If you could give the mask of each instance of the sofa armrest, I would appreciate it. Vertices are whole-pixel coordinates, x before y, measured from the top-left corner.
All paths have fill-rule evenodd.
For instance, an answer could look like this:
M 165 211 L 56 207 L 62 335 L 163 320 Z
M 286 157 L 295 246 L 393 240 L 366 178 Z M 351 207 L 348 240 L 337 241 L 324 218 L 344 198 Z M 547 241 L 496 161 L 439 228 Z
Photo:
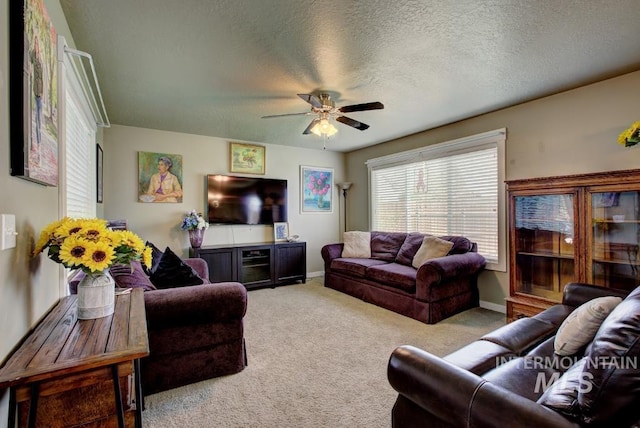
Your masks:
M 552 410 L 491 383 L 476 375 L 452 364 L 421 349 L 405 345 L 394 350 L 389 360 L 387 373 L 390 384 L 398 393 L 441 421 L 446 422 L 447 426 L 463 426 L 503 428 L 507 426 L 530 427 L 579 427 Z
M 321 255 L 324 261 L 325 265 L 325 270 L 326 272 L 329 268 L 332 260 L 336 258 L 340 258 L 341 257 L 344 245 L 343 243 L 335 243 L 333 244 L 328 244 L 322 247 L 321 251 Z
M 149 330 L 171 327 L 192 325 L 231 320 L 242 319 L 246 313 L 247 303 L 246 288 L 239 282 L 222 282 L 221 283 L 207 284 L 149 291 L 144 293 L 146 316 Z
M 624 299 L 628 294 L 628 291 L 610 288 L 584 283 L 573 282 L 565 285 L 563 292 L 563 299 L 562 303 L 569 306 L 577 307 L 588 301 L 598 297 L 611 296 L 616 296 Z
M 485 267 L 486 261 L 483 256 L 475 252 L 468 252 L 463 254 L 457 254 L 431 259 L 419 267 L 416 278 L 417 298 L 424 301 L 428 299 L 429 288 L 434 285 L 445 281 L 450 278 L 476 276 Z
M 195 270 L 199 277 L 206 281 L 208 284 L 209 280 L 209 271 L 207 261 L 201 258 L 186 258 L 182 261 L 191 267 Z

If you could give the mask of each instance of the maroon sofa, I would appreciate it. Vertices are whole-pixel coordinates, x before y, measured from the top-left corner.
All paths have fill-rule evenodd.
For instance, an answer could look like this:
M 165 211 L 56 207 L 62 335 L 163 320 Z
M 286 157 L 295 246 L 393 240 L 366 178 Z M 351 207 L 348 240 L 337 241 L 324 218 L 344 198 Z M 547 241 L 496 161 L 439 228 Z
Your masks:
M 388 380 L 398 394 L 392 413 L 392 426 L 396 428 L 441 427 L 531 428 L 550 427 L 558 428 L 601 427 L 639 427 L 640 420 L 640 287 L 625 297 L 629 292 L 580 283 L 570 283 L 565 286 L 562 304 L 555 305 L 532 317 L 519 319 L 496 330 L 442 358 L 416 347 L 404 345 L 393 351 L 388 364 Z M 592 341 L 570 356 L 560 356 L 554 353 L 555 336 L 567 316 L 585 302 L 605 295 L 625 298 L 602 322 Z
M 436 323 L 450 316 L 478 305 L 477 277 L 486 264 L 484 257 L 477 253 L 477 245 L 466 238 L 458 236 L 440 236 L 455 244 L 446 256 L 429 260 L 417 269 L 412 266 L 412 261 L 422 242 L 425 235 L 420 233 L 375 232 L 371 233 L 371 258 L 342 258 L 343 243 L 325 245 L 321 251 L 325 269 L 324 285 L 376 305 L 429 324 Z
M 144 295 L 150 352 L 149 356 L 141 360 L 141 377 L 143 394 L 147 395 L 208 379 L 240 372 L 246 367 L 246 357 L 243 334 L 243 320 L 247 306 L 246 288 L 239 282 L 209 283 L 208 266 L 204 259 L 188 258 L 181 260 L 193 269 L 204 283 L 200 285 L 185 286 L 179 283 L 172 284 L 170 288 L 156 289 L 138 262 L 132 262 L 132 268 L 113 266 L 110 270 L 118 288 L 140 287 L 145 290 Z M 69 284 L 70 292 L 74 294 L 80 277 L 74 277 Z

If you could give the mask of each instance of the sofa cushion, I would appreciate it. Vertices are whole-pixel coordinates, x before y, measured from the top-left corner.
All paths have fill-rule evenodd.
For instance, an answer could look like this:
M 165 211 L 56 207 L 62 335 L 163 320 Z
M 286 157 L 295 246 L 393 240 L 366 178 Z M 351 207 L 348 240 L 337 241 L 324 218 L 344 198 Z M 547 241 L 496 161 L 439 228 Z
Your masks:
M 453 242 L 453 246 L 449 252 L 449 254 L 463 254 L 472 251 L 474 244 L 468 238 L 461 236 L 440 236 L 440 239 L 446 240 L 452 242 Z
M 205 283 L 191 267 L 186 264 L 168 247 L 167 247 L 154 270 L 152 272 L 149 278 L 154 285 L 158 288 L 169 288 L 181 286 L 198 285 Z
M 416 253 L 422 244 L 425 234 L 414 232 L 407 234 L 405 239 L 396 257 L 395 262 L 408 266 L 412 266 L 413 259 Z
M 371 257 L 377 259 L 391 262 L 395 261 L 396 257 L 406 238 L 406 233 L 392 232 L 375 232 L 371 232 Z
M 113 265 L 109 270 L 118 288 L 141 288 L 145 291 L 155 290 L 157 289 L 144 271 L 141 263 L 137 261 L 133 261 L 130 266 L 121 264 Z
M 351 231 L 349 232 L 344 232 L 343 236 L 344 246 L 342 252 L 342 258 L 371 258 L 371 236 L 370 232 L 356 231 Z
M 366 278 L 380 283 L 380 284 L 389 286 L 409 292 L 415 292 L 416 282 L 416 276 L 417 272 L 414 268 L 396 263 L 384 263 L 386 264 L 375 265 L 367 268 L 365 274 Z
M 637 363 L 640 358 L 640 288 L 635 288 L 609 315 L 602 324 L 588 350 L 588 358 L 584 371 L 589 373 L 591 388 L 579 391 L 578 400 L 581 408 L 583 423 L 590 425 L 599 425 L 614 418 L 617 414 L 629 414 L 628 409 L 638 405 L 640 398 L 638 394 L 640 390 L 640 372 L 637 368 Z
M 538 400 L 538 403 L 557 411 L 575 420 L 580 416 L 580 410 L 577 399 L 579 389 L 585 388 L 589 388 L 588 379 L 583 378 L 583 372 L 587 357 L 584 357 L 575 363 L 546 390 Z M 551 379 L 545 379 L 547 382 Z
M 152 270 L 156 267 L 163 253 L 160 249 L 155 246 L 152 242 L 148 241 L 146 241 L 145 246 L 149 247 L 152 249 L 151 258 L 151 266 L 147 268 L 146 266 L 142 265 L 144 272 L 148 275 L 150 275 Z
M 412 266 L 417 269 L 423 264 L 432 259 L 446 256 L 454 245 L 453 242 L 443 240 L 434 236 L 428 235 L 423 238 L 423 242 L 413 258 Z
M 555 338 L 554 348 L 556 353 L 563 356 L 574 355 L 582 348 L 592 341 L 597 331 L 604 320 L 611 312 L 622 300 L 621 297 L 607 296 L 591 300 L 583 304 L 572 312 L 563 322 L 559 328 Z
M 364 278 L 368 267 L 377 265 L 386 264 L 387 262 L 380 260 L 373 259 L 347 258 L 339 258 L 331 260 L 331 271 L 341 272 L 350 275 Z

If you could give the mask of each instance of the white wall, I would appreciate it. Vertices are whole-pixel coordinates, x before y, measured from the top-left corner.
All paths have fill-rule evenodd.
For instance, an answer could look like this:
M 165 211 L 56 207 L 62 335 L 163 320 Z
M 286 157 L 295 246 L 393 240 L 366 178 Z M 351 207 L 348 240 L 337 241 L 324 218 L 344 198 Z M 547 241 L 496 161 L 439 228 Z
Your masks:
M 105 168 L 104 214 L 107 219 L 126 219 L 130 229 L 162 249 L 167 245 L 178 254 L 187 257 L 189 245 L 187 233 L 178 228 L 185 212 L 193 209 L 204 213 L 206 209 L 205 192 L 205 178 L 207 174 L 229 174 L 229 141 L 225 139 L 122 126 L 114 126 L 104 131 Z M 288 201 L 290 234 L 298 234 L 307 244 L 307 270 L 312 273 L 324 270 L 319 251 L 324 244 L 340 241 L 340 205 L 342 201 L 335 186 L 333 190 L 334 212 L 330 214 L 301 214 L 299 209 L 300 165 L 334 168 L 336 182 L 344 180 L 343 154 L 334 152 L 269 145 L 266 149 L 266 174 L 258 176 L 288 180 Z M 138 165 L 138 151 L 169 153 L 183 155 L 183 185 L 184 195 L 182 203 L 143 203 L 137 201 Z M 263 242 L 273 241 L 273 231 L 271 226 L 211 226 L 206 233 L 203 245 Z
M 640 71 L 469 119 L 346 154 L 346 163 L 349 181 L 353 181 L 358 191 L 350 193 L 348 204 L 349 224 L 351 229 L 368 230 L 368 179 L 365 161 L 372 158 L 464 137 L 499 128 L 507 128 L 506 155 L 506 180 L 640 168 L 640 146 L 625 148 L 617 144 L 617 135 L 640 118 Z M 485 271 L 479 278 L 480 300 L 504 306 L 504 299 L 509 293 L 509 283 L 508 272 Z

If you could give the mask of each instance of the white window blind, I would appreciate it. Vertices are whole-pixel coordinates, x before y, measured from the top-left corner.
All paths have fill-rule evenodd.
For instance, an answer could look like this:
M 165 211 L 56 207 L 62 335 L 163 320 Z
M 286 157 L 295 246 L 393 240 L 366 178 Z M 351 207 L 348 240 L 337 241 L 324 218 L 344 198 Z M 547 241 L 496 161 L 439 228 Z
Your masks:
M 369 161 L 371 197 L 371 220 L 372 230 L 427 233 L 438 236 L 447 235 L 465 236 L 478 244 L 478 250 L 490 263 L 497 264 L 502 260 L 499 228 L 500 190 L 500 157 L 498 139 L 504 140 L 504 132 L 442 144 Z
M 66 131 L 65 152 L 65 180 L 66 184 L 65 199 L 66 216 L 83 218 L 96 216 L 96 166 L 95 162 L 96 140 L 96 126 L 83 93 L 79 88 L 77 80 L 74 74 L 69 72 L 66 76 L 65 107 L 65 127 Z

